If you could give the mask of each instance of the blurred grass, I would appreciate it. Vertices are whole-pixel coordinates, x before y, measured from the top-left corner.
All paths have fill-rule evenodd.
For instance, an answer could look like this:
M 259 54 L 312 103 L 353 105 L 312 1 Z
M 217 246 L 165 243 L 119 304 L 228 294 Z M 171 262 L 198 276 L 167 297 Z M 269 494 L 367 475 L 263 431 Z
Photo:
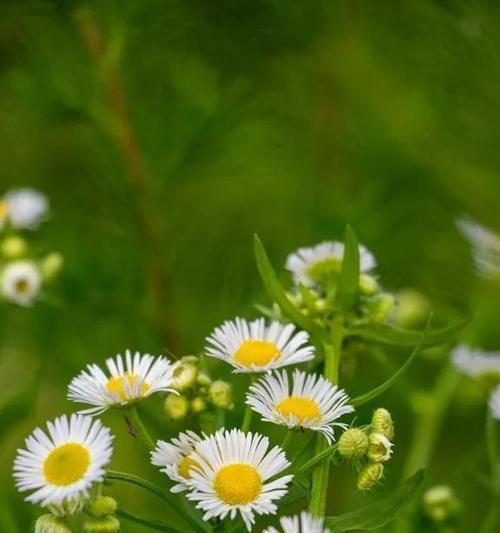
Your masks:
M 378 258 L 382 282 L 389 288 L 415 286 L 430 296 L 436 310 L 468 312 L 475 284 L 467 247 L 454 226 L 454 218 L 466 212 L 499 231 L 500 153 L 497 146 L 500 111 L 500 5 L 493 2 L 363 2 L 259 0 L 89 2 L 26 0 L 0 2 L 0 145 L 4 154 L 0 171 L 2 189 L 24 184 L 37 187 L 50 196 L 53 214 L 37 239 L 63 251 L 67 264 L 54 301 L 26 310 L 4 306 L 0 311 L 2 391 L 17 390 L 30 380 L 38 361 L 42 386 L 34 415 L 16 426 L 2 445 L 1 460 L 10 465 L 17 445 L 34 424 L 75 408 L 64 400 L 67 380 L 87 362 L 101 360 L 128 347 L 156 353 L 174 348 L 177 354 L 198 352 L 211 328 L 234 315 L 254 316 L 253 303 L 265 301 L 252 256 L 252 235 L 258 232 L 277 267 L 295 247 L 342 236 L 347 221 Z M 462 531 L 470 531 L 484 511 L 484 494 L 476 478 L 482 428 L 477 409 L 457 406 L 449 415 L 429 477 L 436 482 L 451 481 L 468 504 Z M 395 459 L 381 493 L 396 485 L 412 422 L 406 393 L 410 379 L 413 387 L 431 387 L 438 363 L 420 361 L 406 381 L 385 395 L 384 404 L 394 410 L 399 429 Z M 345 363 L 345 383 L 356 393 L 382 380 L 387 370 L 374 358 L 363 353 Z M 109 96 L 110 81 L 119 82 L 126 100 L 126 116 L 146 182 L 138 187 L 123 145 L 123 126 Z M 16 519 L 26 532 L 31 512 L 12 488 L 10 468 L 4 468 L 1 486 L 5 508 L 0 511 L 2 531 L 15 531 Z M 332 512 L 350 508 L 367 499 L 354 492 L 353 473 L 342 467 L 333 485 Z M 140 454 L 114 416 L 105 415 L 119 434 L 115 465 L 141 471 Z M 93 57 L 81 36 L 81 13 L 89 15 L 102 40 L 100 53 Z M 119 495 L 133 507 L 137 506 L 137 492 L 125 488 Z M 388 352 L 387 365 L 397 366 L 406 354 Z M 151 282 L 151 265 L 158 267 L 163 286 Z M 500 347 L 498 333 L 487 336 L 490 347 Z M 370 416 L 368 407 L 359 414 L 361 420 Z M 179 428 L 165 426 L 165 437 Z

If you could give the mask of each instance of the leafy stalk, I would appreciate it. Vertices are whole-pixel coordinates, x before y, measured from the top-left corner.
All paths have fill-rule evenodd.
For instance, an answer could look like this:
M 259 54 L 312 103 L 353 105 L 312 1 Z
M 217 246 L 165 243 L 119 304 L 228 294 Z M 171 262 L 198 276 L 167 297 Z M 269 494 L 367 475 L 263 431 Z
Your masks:
M 130 426 L 130 432 L 139 438 L 143 443 L 147 449 L 152 450 L 154 449 L 155 445 L 154 441 L 150 435 L 141 418 L 139 414 L 135 405 L 133 405 L 127 409 L 126 420 Z
M 117 516 L 118 516 L 132 522 L 146 527 L 156 531 L 160 531 L 168 533 L 183 533 L 179 530 L 171 527 L 164 523 L 159 521 L 146 519 L 142 517 L 137 516 L 127 512 L 120 509 L 116 511 Z

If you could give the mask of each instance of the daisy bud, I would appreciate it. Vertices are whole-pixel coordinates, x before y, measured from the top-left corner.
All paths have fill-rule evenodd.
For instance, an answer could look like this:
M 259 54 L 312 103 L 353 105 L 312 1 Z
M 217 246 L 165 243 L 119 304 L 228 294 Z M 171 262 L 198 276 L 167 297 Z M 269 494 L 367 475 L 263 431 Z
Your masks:
M 456 497 L 451 487 L 444 485 L 440 485 L 429 488 L 425 493 L 423 497 L 424 513 L 431 519 L 436 522 L 442 522 L 457 514 L 460 510 L 461 505 L 459 500 Z
M 83 525 L 83 531 L 86 533 L 116 533 L 120 531 L 120 522 L 116 517 L 112 516 L 105 516 L 107 517 L 94 518 L 90 518 L 85 521 Z
M 191 405 L 191 410 L 195 413 L 200 413 L 206 410 L 207 406 L 207 405 L 204 399 L 200 397 L 197 397 L 192 400 Z
M 174 365 L 172 387 L 176 390 L 182 392 L 190 388 L 196 381 L 198 370 L 198 358 L 191 356 L 186 356 Z
M 108 515 L 112 515 L 116 510 L 117 506 L 117 502 L 114 498 L 107 496 L 101 496 L 90 502 L 87 507 L 88 512 L 95 517 L 103 517 Z
M 393 444 L 383 435 L 378 433 L 371 433 L 368 438 L 369 444 L 367 454 L 368 459 L 376 463 L 384 462 L 389 460 L 391 456 L 392 452 L 392 448 Z
M 225 409 L 231 409 L 233 405 L 232 393 L 232 389 L 230 384 L 221 380 L 217 380 L 212 383 L 209 388 L 208 394 L 210 399 L 214 406 Z
M 393 311 L 395 306 L 395 300 L 393 295 L 389 293 L 384 293 L 379 296 L 373 301 L 369 305 L 369 313 L 371 318 L 374 323 L 380 324 L 384 323 L 389 317 Z
M 326 311 L 328 307 L 328 304 L 326 300 L 322 298 L 318 298 L 315 303 L 315 310 L 319 312 L 320 313 L 322 313 Z
M 362 458 L 366 453 L 368 449 L 368 437 L 363 430 L 356 428 L 352 428 L 345 431 L 341 436 L 338 442 L 338 451 L 344 458 L 353 460 Z
M 212 381 L 210 377 L 205 373 L 201 372 L 199 372 L 197 376 L 196 382 L 198 386 L 204 387 L 208 387 L 211 383 Z
M 425 323 L 430 311 L 430 307 L 429 302 L 425 296 L 419 292 L 413 289 L 404 289 L 398 293 L 398 304 L 395 311 L 395 319 L 399 326 L 410 328 L 414 328 L 424 323 Z
M 379 408 L 374 411 L 371 422 L 371 428 L 374 433 L 378 433 L 384 435 L 387 439 L 392 440 L 394 436 L 394 427 L 391 415 L 387 409 L 383 408 Z
M 23 255 L 26 251 L 27 246 L 25 240 L 18 236 L 11 236 L 6 238 L 2 241 L 1 248 L 1 252 L 6 258 L 10 259 L 14 259 L 19 257 Z
M 53 280 L 57 276 L 61 270 L 63 265 L 63 256 L 58 252 L 53 252 L 46 255 L 43 259 L 40 264 L 40 268 L 44 279 L 47 281 Z
M 66 525 L 62 519 L 51 514 L 46 514 L 39 517 L 36 522 L 34 528 L 34 533 L 72 533 L 72 530 Z
M 374 463 L 372 464 L 368 464 L 360 473 L 358 479 L 357 486 L 358 490 L 365 491 L 370 490 L 383 476 L 384 466 L 380 463 Z
M 186 417 L 189 410 L 189 401 L 185 396 L 181 395 L 173 394 L 169 394 L 166 398 L 164 404 L 164 409 L 168 417 L 174 420 L 180 420 Z
M 377 280 L 374 276 L 367 274 L 361 274 L 359 278 L 359 287 L 362 294 L 366 296 L 371 296 L 375 294 L 378 289 L 378 284 Z

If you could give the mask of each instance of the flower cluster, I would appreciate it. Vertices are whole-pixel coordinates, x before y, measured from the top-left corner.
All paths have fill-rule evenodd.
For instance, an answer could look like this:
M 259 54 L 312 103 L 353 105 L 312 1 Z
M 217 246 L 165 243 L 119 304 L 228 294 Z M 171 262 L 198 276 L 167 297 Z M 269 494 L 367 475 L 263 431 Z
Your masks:
M 62 255 L 56 252 L 52 252 L 40 257 L 34 257 L 24 233 L 37 229 L 48 213 L 48 200 L 43 194 L 31 189 L 20 189 L 7 192 L 0 201 L 0 292 L 2 297 L 9 302 L 26 307 L 31 306 L 40 295 L 44 284 L 51 283 L 62 267 Z

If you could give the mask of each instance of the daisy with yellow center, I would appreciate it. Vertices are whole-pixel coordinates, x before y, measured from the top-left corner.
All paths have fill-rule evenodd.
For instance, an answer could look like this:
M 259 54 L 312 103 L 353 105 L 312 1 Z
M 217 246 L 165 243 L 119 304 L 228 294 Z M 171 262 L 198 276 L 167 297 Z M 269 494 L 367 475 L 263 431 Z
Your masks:
M 19 449 L 14 464 L 14 477 L 19 491 L 35 490 L 25 499 L 33 503 L 39 503 L 43 506 L 57 506 L 68 509 L 77 509 L 79 505 L 72 505 L 77 501 L 88 497 L 91 486 L 103 480 L 105 473 L 104 468 L 110 460 L 112 453 L 112 437 L 108 428 L 102 426 L 101 422 L 90 417 L 72 414 L 71 418 L 62 416 L 47 424 L 47 433 L 38 428 L 26 440 L 26 449 Z
M 322 432 L 330 443 L 334 438 L 334 426 L 346 427 L 346 425 L 335 421 L 340 417 L 355 410 L 349 403 L 349 397 L 345 392 L 321 376 L 294 370 L 291 384 L 286 371 L 276 372 L 272 375 L 265 376 L 251 386 L 247 395 L 246 402 L 255 411 L 261 414 L 262 420 L 286 426 L 290 428 L 300 427 Z
M 282 517 L 280 520 L 281 529 L 279 530 L 273 527 L 267 527 L 262 533 L 330 533 L 329 529 L 323 527 L 323 518 L 317 518 L 313 517 L 307 512 L 303 511 L 302 514 L 291 517 Z
M 301 284 L 307 287 L 326 286 L 331 282 L 336 280 L 341 270 L 344 252 L 344 244 L 341 242 L 323 242 L 312 247 L 304 247 L 289 255 L 286 261 L 286 267 L 292 274 L 294 281 L 297 285 Z M 376 264 L 375 257 L 363 246 L 359 245 L 360 263 L 360 272 L 367 272 L 375 268 Z
M 255 514 L 273 514 L 278 509 L 274 501 L 282 498 L 287 493 L 287 486 L 293 476 L 289 475 L 270 480 L 287 468 L 289 463 L 283 450 L 278 445 L 269 450 L 269 439 L 258 434 L 244 433 L 240 430 L 234 429 L 229 431 L 219 432 L 199 442 L 192 455 L 192 460 L 196 462 L 196 467 L 190 469 L 191 477 L 186 482 L 192 491 L 186 495 L 188 499 L 198 502 L 196 506 L 205 512 L 204 519 L 209 520 L 214 517 L 235 519 L 239 511 L 249 532 L 255 520 Z
M 235 368 L 235 372 L 264 372 L 291 364 L 295 364 L 311 360 L 314 356 L 314 348 L 308 345 L 309 335 L 303 331 L 295 332 L 295 326 L 291 324 L 283 324 L 277 321 L 272 321 L 268 326 L 263 318 L 250 322 L 237 317 L 234 321 L 228 321 L 216 329 L 206 340 L 209 345 L 206 349 L 207 355 L 220 359 L 230 364 Z
M 157 357 L 147 354 L 141 355 L 138 351 L 134 355 L 127 349 L 124 359 L 119 353 L 115 358 L 110 358 L 106 360 L 108 375 L 96 364 L 90 365 L 71 381 L 68 390 L 68 398 L 73 401 L 85 403 L 96 406 L 80 412 L 86 414 L 100 414 L 109 407 L 115 405 L 123 406 L 147 397 L 156 392 L 164 391 L 175 392 L 171 387 L 173 379 L 173 365 L 169 360 L 161 356 Z
M 0 274 L 0 290 L 3 296 L 10 302 L 26 307 L 31 306 L 39 294 L 42 284 L 42 276 L 40 271 L 36 264 L 30 261 L 24 260 L 13 261 L 7 264 Z
M 196 444 L 206 437 L 205 435 L 201 436 L 192 431 L 188 430 L 184 432 L 179 433 L 178 437 L 174 438 L 169 442 L 159 440 L 154 450 L 151 454 L 151 461 L 153 465 L 163 467 L 161 471 L 167 474 L 169 478 L 178 483 L 171 488 L 171 492 L 181 492 L 188 489 L 187 480 L 191 478 L 191 470 L 197 467 L 197 462 L 191 457 Z

